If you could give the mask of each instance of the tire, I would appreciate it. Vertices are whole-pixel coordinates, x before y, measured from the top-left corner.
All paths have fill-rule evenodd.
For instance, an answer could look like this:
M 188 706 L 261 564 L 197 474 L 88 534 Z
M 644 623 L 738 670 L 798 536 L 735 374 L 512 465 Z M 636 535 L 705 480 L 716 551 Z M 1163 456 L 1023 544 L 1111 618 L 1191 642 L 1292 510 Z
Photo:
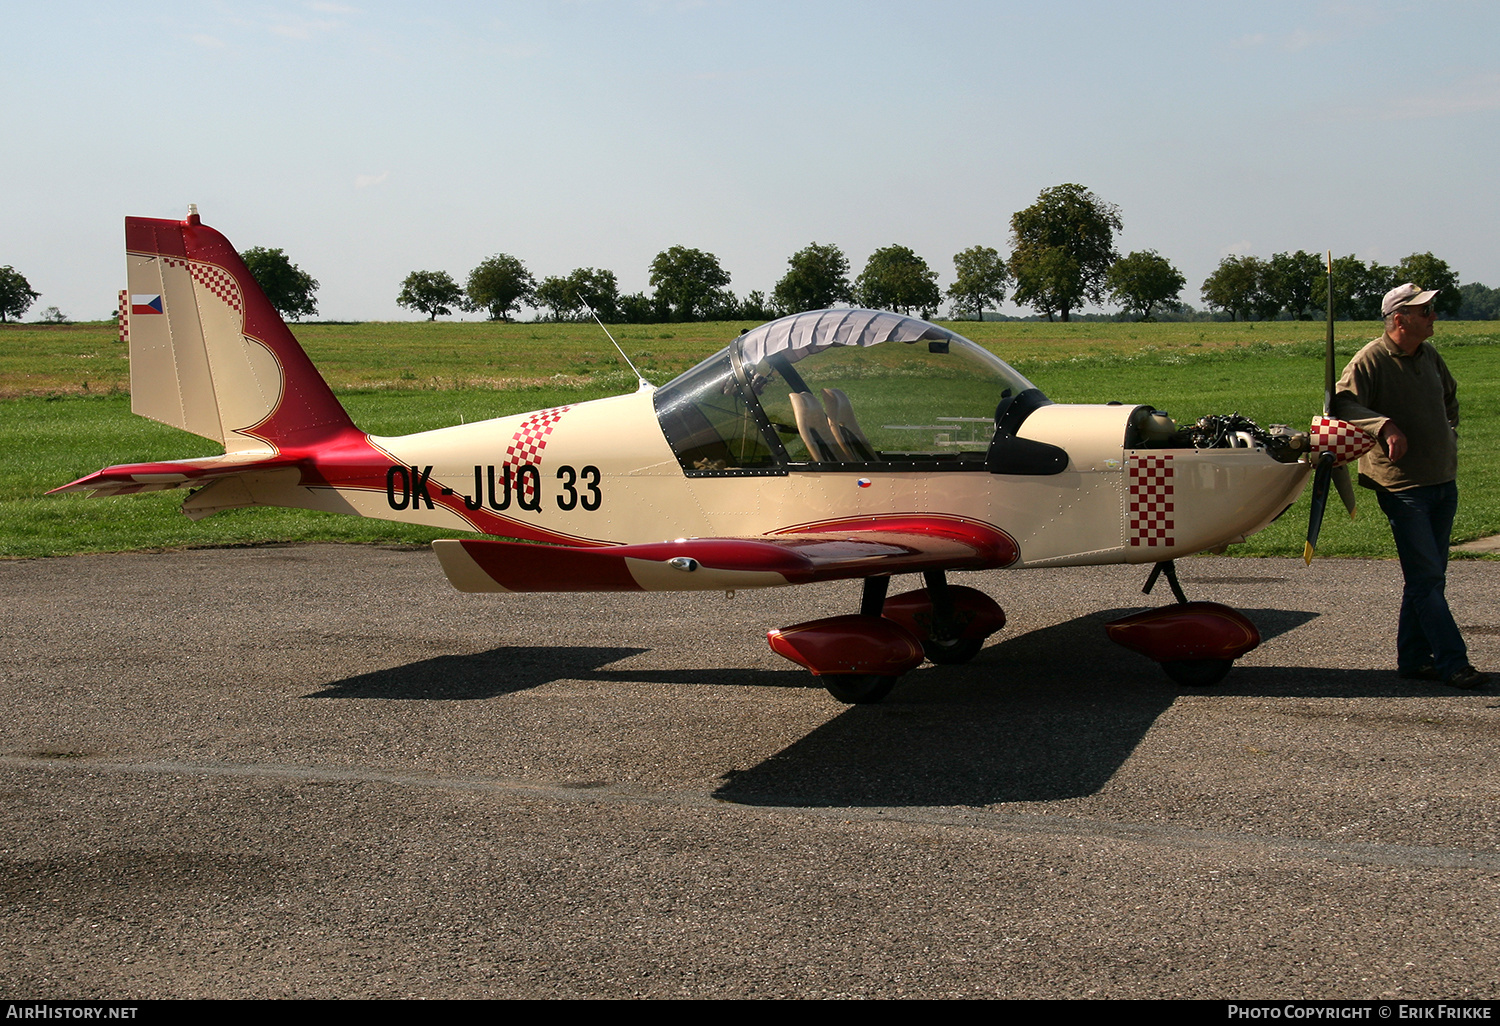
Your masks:
M 940 642 L 930 639 L 922 642 L 923 651 L 928 660 L 935 664 L 946 665 L 957 665 L 966 663 L 974 658 L 983 648 L 984 639 L 962 639 L 946 642 Z
M 1185 660 L 1161 663 L 1161 667 L 1172 680 L 1183 687 L 1198 688 L 1208 687 L 1218 684 L 1227 674 L 1233 664 L 1232 660 L 1199 659 L 1201 660 Z
M 828 692 L 838 701 L 848 704 L 869 704 L 878 703 L 888 695 L 897 681 L 898 677 L 873 674 L 824 675 L 821 680 Z

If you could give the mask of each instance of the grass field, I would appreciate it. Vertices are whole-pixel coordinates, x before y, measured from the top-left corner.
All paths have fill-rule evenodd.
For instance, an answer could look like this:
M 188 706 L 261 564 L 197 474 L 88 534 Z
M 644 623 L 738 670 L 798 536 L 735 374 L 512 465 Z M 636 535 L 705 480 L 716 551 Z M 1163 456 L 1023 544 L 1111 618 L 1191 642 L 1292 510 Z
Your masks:
M 213 454 L 217 445 L 129 414 L 128 361 L 111 325 L 0 325 L 0 535 L 0 556 L 23 557 L 77 552 L 322 540 L 420 544 L 442 533 L 385 522 L 291 510 L 234 510 L 193 524 L 180 514 L 181 491 L 99 500 L 41 495 L 46 490 L 112 463 Z M 1260 422 L 1302 425 L 1322 407 L 1322 324 L 1305 322 L 1121 324 L 957 323 L 950 325 L 1009 361 L 1058 402 L 1150 402 L 1185 423 L 1208 413 L 1239 412 Z M 630 391 L 635 383 L 597 327 L 579 324 L 415 323 L 293 326 L 294 331 L 361 427 L 379 434 L 398 434 Z M 1500 477 L 1491 458 L 1500 446 L 1500 323 L 1440 321 L 1436 340 L 1459 383 L 1462 406 L 1459 541 L 1500 532 Z M 750 322 L 617 327 L 611 329 L 646 376 L 660 385 L 722 346 Z M 1391 556 L 1390 536 L 1369 493 L 1361 493 L 1362 517 L 1351 524 L 1333 503 L 1319 550 L 1326 555 Z M 1306 496 L 1281 521 L 1233 552 L 1249 555 L 1299 554 L 1306 520 Z M 1375 323 L 1339 323 L 1337 333 L 1340 363 L 1380 330 Z

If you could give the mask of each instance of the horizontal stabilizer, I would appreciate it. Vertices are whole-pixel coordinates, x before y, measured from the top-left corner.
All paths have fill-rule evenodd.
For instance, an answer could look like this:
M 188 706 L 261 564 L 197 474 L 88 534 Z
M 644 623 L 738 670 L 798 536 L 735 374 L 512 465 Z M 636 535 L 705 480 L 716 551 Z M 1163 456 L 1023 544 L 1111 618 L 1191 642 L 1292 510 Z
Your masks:
M 46 494 L 87 491 L 95 498 L 168 489 L 200 487 L 219 479 L 248 473 L 296 467 L 301 461 L 295 457 L 263 450 L 237 452 L 211 457 L 111 466 L 50 491 Z

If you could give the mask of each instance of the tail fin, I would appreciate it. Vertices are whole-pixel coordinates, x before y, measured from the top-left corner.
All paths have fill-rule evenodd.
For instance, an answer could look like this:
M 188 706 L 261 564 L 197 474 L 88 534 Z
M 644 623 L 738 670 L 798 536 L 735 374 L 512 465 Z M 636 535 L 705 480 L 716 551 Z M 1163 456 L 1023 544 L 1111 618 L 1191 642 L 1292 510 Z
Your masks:
M 128 322 L 133 412 L 222 443 L 229 454 L 297 446 L 313 446 L 354 430 L 354 425 L 224 235 L 203 225 L 195 210 L 183 221 L 127 217 L 126 242 L 129 290 Z

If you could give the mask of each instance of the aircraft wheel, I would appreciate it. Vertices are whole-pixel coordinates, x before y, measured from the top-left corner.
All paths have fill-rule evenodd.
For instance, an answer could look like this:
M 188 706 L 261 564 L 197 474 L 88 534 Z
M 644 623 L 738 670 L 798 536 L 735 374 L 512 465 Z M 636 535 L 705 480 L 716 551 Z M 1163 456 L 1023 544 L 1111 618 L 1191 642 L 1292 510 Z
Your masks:
M 1233 660 L 1223 659 L 1199 659 L 1164 662 L 1159 665 L 1173 681 L 1182 686 L 1196 688 L 1209 687 L 1219 683 L 1227 674 L 1233 664 Z
M 930 639 L 922 642 L 924 654 L 933 664 L 954 665 L 966 663 L 975 657 L 983 647 L 984 639 L 961 639 L 943 642 Z
M 836 699 L 847 704 L 858 704 L 877 703 L 887 696 L 897 681 L 899 677 L 873 674 L 840 674 L 836 675 L 824 675 L 820 679 L 829 693 Z

